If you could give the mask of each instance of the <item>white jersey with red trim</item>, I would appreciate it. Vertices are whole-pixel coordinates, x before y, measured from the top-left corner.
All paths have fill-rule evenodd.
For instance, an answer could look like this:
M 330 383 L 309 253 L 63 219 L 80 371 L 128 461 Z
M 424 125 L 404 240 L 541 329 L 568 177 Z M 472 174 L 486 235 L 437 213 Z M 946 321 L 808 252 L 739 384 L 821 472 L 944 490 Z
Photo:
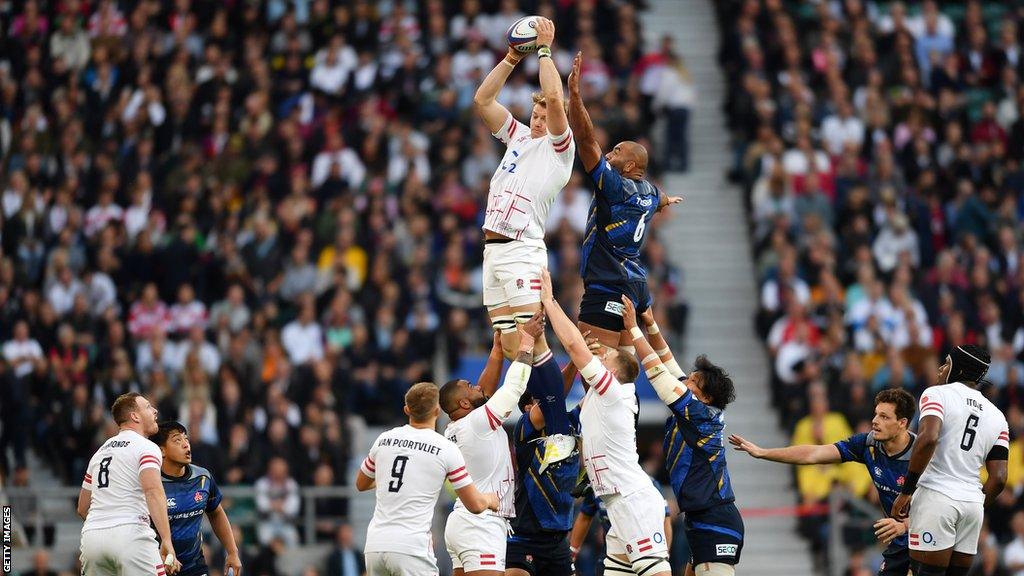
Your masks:
M 922 395 L 920 402 L 920 417 L 935 416 L 942 420 L 938 442 L 934 455 L 919 480 L 919 485 L 942 493 L 955 500 L 970 502 L 984 502 L 984 497 L 979 472 L 991 450 L 996 446 L 1009 447 L 1008 422 L 1000 410 L 977 390 L 957 382 L 928 388 Z
M 449 423 L 445 431 L 445 437 L 457 445 L 465 459 L 467 470 L 474 479 L 478 489 L 483 492 L 496 492 L 499 499 L 499 508 L 497 515 L 507 518 L 515 518 L 514 494 L 515 490 L 515 473 L 507 434 L 501 424 L 508 414 L 499 416 L 486 404 L 475 409 L 463 418 Z M 455 503 L 455 508 L 466 508 L 460 500 Z M 495 514 L 487 511 L 482 514 Z
M 595 357 L 581 372 L 590 387 L 582 402 L 580 420 L 582 431 L 584 465 L 596 496 L 604 496 L 614 494 L 627 495 L 651 485 L 650 478 L 640 465 L 636 444 L 636 415 L 639 411 L 633 383 L 621 384 Z
M 567 129 L 563 134 L 532 138 L 529 127 L 517 121 L 510 113 L 500 130 L 493 135 L 508 146 L 506 151 L 490 182 L 487 206 L 483 228 L 516 240 L 543 247 L 547 216 L 556 195 L 567 183 L 571 174 L 575 152 L 575 143 L 571 130 Z
M 82 531 L 106 528 L 128 524 L 141 524 L 146 526 L 150 525 L 150 516 L 141 485 L 140 474 L 143 470 L 151 468 L 159 471 L 162 464 L 162 455 L 158 445 L 133 430 L 123 430 L 105 442 L 91 458 L 81 487 L 92 492 L 90 506 Z
M 473 482 L 461 453 L 456 445 L 431 429 L 422 429 L 406 425 L 383 432 L 375 441 L 361 465 L 361 472 L 376 481 L 376 502 L 373 516 L 369 524 L 364 548 L 364 552 L 394 552 L 418 556 L 433 555 L 430 531 L 436 502 L 446 478 L 456 490 L 467 486 Z

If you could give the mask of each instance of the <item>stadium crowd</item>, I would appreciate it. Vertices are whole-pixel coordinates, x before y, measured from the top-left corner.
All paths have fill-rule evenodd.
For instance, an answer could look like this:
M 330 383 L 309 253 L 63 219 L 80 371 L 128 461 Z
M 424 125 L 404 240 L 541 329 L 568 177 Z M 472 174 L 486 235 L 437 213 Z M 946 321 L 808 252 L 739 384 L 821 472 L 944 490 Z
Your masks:
M 564 78 L 576 49 L 584 51 L 583 91 L 603 146 L 628 138 L 649 144 L 648 128 L 658 114 L 672 115 L 671 130 L 685 129 L 681 103 L 658 87 L 671 44 L 643 51 L 636 5 L 620 1 L 354 0 L 28 0 L 0 5 L 0 479 L 31 486 L 30 450 L 66 484 L 77 485 L 98 442 L 117 431 L 106 411 L 123 391 L 140 391 L 158 405 L 162 418 L 179 419 L 189 430 L 194 461 L 210 469 L 221 485 L 255 485 L 263 556 L 273 557 L 276 545 L 297 543 L 298 485 L 347 485 L 354 440 L 365 426 L 389 426 L 402 422 L 402 395 L 412 382 L 435 379 L 437 366 L 454 371 L 466 354 L 485 353 L 492 339 L 481 300 L 482 211 L 489 179 L 499 160 L 494 139 L 471 113 L 472 93 L 505 49 L 505 28 L 526 13 L 550 17 L 558 26 L 555 60 Z M 583 289 L 578 274 L 579 248 L 590 197 L 583 174 L 577 172 L 552 209 L 549 244 L 560 295 L 574 312 Z M 664 246 L 652 235 L 647 256 L 662 325 L 680 329 L 685 322 L 680 273 L 667 262 Z M 536 59 L 527 59 L 500 96 L 518 118 L 527 118 L 537 81 Z M 346 502 L 325 502 L 321 517 L 346 516 Z M 335 538 L 330 523 L 321 527 L 325 539 Z M 685 158 L 668 158 L 675 168 L 685 167 Z M 351 529 L 338 535 L 351 544 Z
M 1006 413 L 1011 429 L 1009 486 L 989 513 L 974 574 L 1020 574 L 1024 511 L 1024 457 L 1024 253 L 1021 234 L 1024 211 L 1024 3 L 991 1 L 921 2 L 733 0 L 717 3 L 724 36 L 719 58 L 732 86 L 726 106 L 735 148 L 734 178 L 745 184 L 761 290 L 757 326 L 774 363 L 772 390 L 781 421 L 792 431 L 794 443 L 831 443 L 870 429 L 874 395 L 884 388 L 903 388 L 917 395 L 936 380 L 937 368 L 949 349 L 962 344 L 986 345 L 993 359 L 985 393 Z M 848 464 L 799 468 L 795 477 L 804 505 L 824 502 L 837 483 L 857 494 L 875 499 L 865 468 Z M 848 535 L 849 545 L 869 552 L 854 554 L 847 574 L 872 574 L 872 535 Z M 820 554 L 825 544 L 824 518 L 811 516 L 801 524 Z

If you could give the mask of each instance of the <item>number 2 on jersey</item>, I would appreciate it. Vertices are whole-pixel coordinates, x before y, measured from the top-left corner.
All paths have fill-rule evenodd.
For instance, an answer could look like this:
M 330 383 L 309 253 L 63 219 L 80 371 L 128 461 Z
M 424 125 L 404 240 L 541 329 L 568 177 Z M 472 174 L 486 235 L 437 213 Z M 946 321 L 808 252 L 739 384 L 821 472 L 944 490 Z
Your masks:
M 403 479 L 405 470 L 409 456 L 396 456 L 392 468 L 391 473 L 393 480 L 390 481 L 388 485 L 388 490 L 391 492 L 399 492 L 403 484 Z
M 974 414 L 970 414 L 967 421 L 960 446 L 963 451 L 968 451 L 972 448 L 976 435 L 976 428 L 979 422 L 979 417 Z
M 97 477 L 97 488 L 105 488 L 109 486 L 109 466 L 112 460 L 112 457 L 106 457 L 101 460 Z

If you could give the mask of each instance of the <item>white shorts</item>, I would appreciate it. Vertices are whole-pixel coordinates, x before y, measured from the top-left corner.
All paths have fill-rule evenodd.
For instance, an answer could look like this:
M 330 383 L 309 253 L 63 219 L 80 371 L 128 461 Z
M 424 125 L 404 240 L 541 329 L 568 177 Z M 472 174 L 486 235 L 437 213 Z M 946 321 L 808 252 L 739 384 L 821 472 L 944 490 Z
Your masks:
M 909 549 L 920 551 L 941 551 L 951 548 L 956 552 L 974 555 L 976 551 L 984 516 L 983 502 L 966 502 L 953 499 L 940 492 L 919 486 L 912 498 L 909 519 Z
M 438 576 L 438 570 L 435 558 L 431 555 L 417 556 L 395 552 L 365 552 L 365 563 L 368 576 Z
M 610 555 L 626 555 L 632 563 L 644 557 L 668 558 L 667 544 L 664 532 L 665 508 L 665 498 L 651 485 L 628 495 L 605 497 L 605 503 L 611 528 L 606 537 L 606 553 Z
M 547 252 L 546 247 L 530 245 L 520 241 L 485 244 L 483 256 L 483 302 L 486 307 L 492 308 L 504 305 L 515 307 L 541 302 L 540 281 L 542 269 L 548 265 Z
M 506 562 L 506 542 L 508 535 L 508 521 L 504 518 L 490 514 L 473 514 L 463 508 L 455 509 L 449 516 L 445 528 L 445 544 L 453 564 L 453 568 L 461 568 L 466 572 L 485 570 L 504 571 Z
M 81 533 L 80 556 L 83 576 L 90 576 L 128 574 L 135 576 L 162 576 L 166 573 L 154 531 L 148 525 L 136 524 L 125 524 L 112 527 L 87 530 Z

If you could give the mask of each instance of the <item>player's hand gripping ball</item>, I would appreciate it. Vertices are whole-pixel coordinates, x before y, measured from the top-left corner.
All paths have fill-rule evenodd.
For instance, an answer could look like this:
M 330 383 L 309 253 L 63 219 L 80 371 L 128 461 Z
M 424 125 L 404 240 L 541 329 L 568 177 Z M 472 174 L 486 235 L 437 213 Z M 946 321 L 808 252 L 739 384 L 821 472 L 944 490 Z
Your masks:
M 537 28 L 537 22 L 540 16 L 528 16 L 520 19 L 511 25 L 506 34 L 507 42 L 511 48 L 521 53 L 529 53 L 536 50 Z

